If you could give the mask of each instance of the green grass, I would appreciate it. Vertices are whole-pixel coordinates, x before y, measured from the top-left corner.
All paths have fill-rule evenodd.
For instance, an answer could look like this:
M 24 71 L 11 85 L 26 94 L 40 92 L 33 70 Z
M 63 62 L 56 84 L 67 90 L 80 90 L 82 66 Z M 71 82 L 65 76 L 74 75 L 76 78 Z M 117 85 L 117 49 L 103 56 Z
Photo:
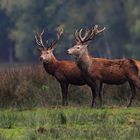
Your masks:
M 138 140 L 140 139 L 140 108 L 114 108 L 96 109 L 72 107 L 67 107 L 63 108 L 60 107 L 56 108 L 47 108 L 21 111 L 15 110 L 0 110 L 0 140 L 52 140 L 56 139 L 61 140 L 95 140 L 125 140 L 129 139 Z

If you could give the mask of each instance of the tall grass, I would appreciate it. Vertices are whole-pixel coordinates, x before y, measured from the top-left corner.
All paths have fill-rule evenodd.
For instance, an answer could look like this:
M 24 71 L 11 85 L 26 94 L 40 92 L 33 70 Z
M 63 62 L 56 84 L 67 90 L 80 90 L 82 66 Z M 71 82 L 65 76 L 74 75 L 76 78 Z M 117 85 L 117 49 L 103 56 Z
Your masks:
M 0 85 L 0 107 L 17 107 L 22 108 L 31 107 L 29 108 L 40 106 L 60 105 L 61 103 L 61 91 L 58 83 L 55 78 L 46 73 L 42 65 L 29 65 L 25 66 L 22 66 L 18 67 L 18 66 L 5 69 L 0 72 L 0 80 L 1 78 Z M 89 90 L 84 87 L 79 88 L 79 87 L 70 86 L 69 89 L 69 98 L 72 98 L 71 103 L 78 104 L 88 103 L 89 101 L 90 95 Z
M 61 103 L 61 91 L 59 87 L 59 83 L 55 80 L 55 78 L 47 74 L 44 69 L 42 65 L 26 65 L 24 66 L 19 66 L 7 68 L 5 70 L 1 70 L 0 73 L 0 107 L 14 107 L 22 109 L 23 108 L 31 108 L 41 106 L 45 106 L 60 105 Z M 126 84 L 118 87 L 116 86 L 109 86 L 105 85 L 104 90 L 104 103 L 107 105 L 122 105 L 127 104 L 130 95 L 130 91 L 128 85 Z M 79 86 L 74 86 L 70 85 L 69 90 L 68 98 L 69 98 L 70 105 L 77 106 L 89 106 L 91 102 L 91 92 L 89 87 L 85 86 L 77 87 Z M 138 99 L 140 98 L 139 91 L 138 94 L 134 101 L 134 105 L 139 105 Z
M 65 139 L 72 140 L 76 139 L 79 140 L 96 140 L 100 139 L 111 140 L 115 140 L 122 139 L 120 140 L 135 139 L 140 139 L 140 133 L 139 135 L 140 125 L 140 112 L 139 108 L 131 108 L 127 109 L 123 108 L 105 109 L 95 109 L 83 108 L 77 107 L 79 108 L 68 107 L 70 108 L 56 108 L 42 109 L 38 109 L 30 111 L 22 111 L 0 110 L 1 117 L 0 115 L 0 131 L 1 135 L 0 136 L 6 139 L 15 140 L 44 140 L 48 139 L 52 140 L 57 139 L 61 140 Z

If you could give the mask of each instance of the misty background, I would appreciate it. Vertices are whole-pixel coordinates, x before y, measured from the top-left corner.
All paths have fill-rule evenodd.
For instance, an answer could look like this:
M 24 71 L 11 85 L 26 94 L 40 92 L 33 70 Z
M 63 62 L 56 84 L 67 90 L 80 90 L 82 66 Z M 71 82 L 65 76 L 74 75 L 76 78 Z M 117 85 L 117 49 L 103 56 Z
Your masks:
M 55 50 L 56 57 L 63 59 L 72 59 L 64 52 L 74 44 L 74 33 L 76 29 L 83 28 L 87 28 L 92 27 L 97 24 L 101 27 L 105 27 L 107 28 L 105 32 L 94 40 L 91 43 L 89 48 L 92 55 L 96 57 L 117 58 L 131 57 L 132 58 L 140 59 L 140 1 L 138 0 L 115 0 L 117 1 L 109 0 L 45 0 L 0 0 L 0 63 L 35 62 L 39 62 L 38 55 L 35 42 L 34 37 L 37 31 L 42 31 L 44 28 L 46 33 L 43 41 L 50 40 L 56 38 L 56 30 L 59 26 L 64 28 L 64 35 L 60 42 Z

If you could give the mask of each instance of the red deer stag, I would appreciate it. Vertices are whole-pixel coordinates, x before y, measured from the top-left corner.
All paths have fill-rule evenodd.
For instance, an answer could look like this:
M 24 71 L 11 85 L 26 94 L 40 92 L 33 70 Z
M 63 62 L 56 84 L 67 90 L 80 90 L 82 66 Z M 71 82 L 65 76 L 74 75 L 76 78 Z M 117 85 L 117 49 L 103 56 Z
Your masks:
M 88 46 L 87 42 L 93 39 L 98 34 L 104 31 L 105 30 L 105 26 L 103 29 L 98 29 L 100 28 L 96 25 L 95 24 L 94 28 L 85 30 L 81 29 L 80 30 L 75 32 L 76 45 L 69 49 L 68 49 L 67 53 L 75 56 L 77 65 L 81 71 L 85 76 L 87 79 L 85 80 L 91 84 L 91 85 L 95 86 L 98 81 L 101 83 L 114 84 L 118 85 L 127 82 L 129 83 L 131 90 L 131 97 L 129 102 L 127 106 L 131 106 L 132 100 L 134 99 L 136 92 L 136 88 L 140 88 L 140 80 L 138 76 L 138 72 L 140 64 L 140 62 L 132 59 L 116 59 L 112 60 L 112 59 L 99 58 L 91 57 L 89 54 L 88 50 Z M 95 93 L 94 98 L 96 98 L 96 94 L 97 90 L 102 90 L 98 87 L 99 88 L 95 89 Z M 84 34 L 83 32 L 84 30 Z
M 79 86 L 84 85 L 86 84 L 84 79 L 79 69 L 75 63 L 74 61 L 59 60 L 54 56 L 53 52 L 57 44 L 57 43 L 62 35 L 63 34 L 63 30 L 59 30 L 57 33 L 57 40 L 52 41 L 50 45 L 50 47 L 48 43 L 47 42 L 46 47 L 43 42 L 42 37 L 44 33 L 44 31 L 40 33 L 38 32 L 35 37 L 36 42 L 39 48 L 38 48 L 40 52 L 40 59 L 43 63 L 44 69 L 45 67 L 46 72 L 55 77 L 60 84 L 62 93 L 62 105 L 68 105 L 68 98 L 67 100 L 68 88 L 69 84 L 75 85 Z M 100 103 L 101 101 L 101 95 L 99 95 Z M 93 88 L 90 89 L 93 91 Z

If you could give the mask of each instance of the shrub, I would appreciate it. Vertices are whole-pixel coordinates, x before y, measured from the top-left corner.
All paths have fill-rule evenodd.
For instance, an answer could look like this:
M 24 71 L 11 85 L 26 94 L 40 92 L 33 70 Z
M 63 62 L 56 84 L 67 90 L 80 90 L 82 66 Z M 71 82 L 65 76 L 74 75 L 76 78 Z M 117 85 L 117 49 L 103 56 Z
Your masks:
M 55 80 L 55 78 L 46 73 L 42 65 L 40 65 L 34 64 L 36 65 L 15 66 L 17 67 L 6 68 L 5 70 L 1 70 L 0 75 L 0 107 L 17 107 L 21 109 L 24 108 L 30 108 L 40 106 L 60 105 L 61 103 L 61 92 L 59 87 L 59 83 Z M 126 104 L 129 98 L 130 92 L 129 88 L 127 84 L 119 86 L 111 86 L 105 85 L 104 90 L 104 100 L 106 105 L 118 105 Z M 91 95 L 92 95 L 90 90 L 91 89 L 86 86 L 74 86 L 70 85 L 69 90 L 68 98 L 71 105 L 88 106 L 90 105 L 91 101 Z M 134 101 L 136 105 L 140 103 L 138 101 L 140 97 L 140 96 L 137 96 L 140 94 L 138 94 Z M 136 103 L 136 98 L 138 99 Z

